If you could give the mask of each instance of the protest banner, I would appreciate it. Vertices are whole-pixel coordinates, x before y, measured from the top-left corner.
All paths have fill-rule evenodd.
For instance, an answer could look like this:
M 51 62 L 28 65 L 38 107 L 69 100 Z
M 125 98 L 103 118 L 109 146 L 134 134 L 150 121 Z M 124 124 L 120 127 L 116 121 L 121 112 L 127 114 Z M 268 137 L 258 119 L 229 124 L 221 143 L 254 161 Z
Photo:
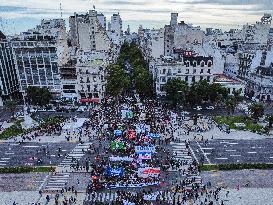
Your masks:
M 135 151 L 137 154 L 142 153 L 155 153 L 156 151 L 155 146 L 135 146 Z
M 160 173 L 160 168 L 156 168 L 147 167 L 143 168 L 138 168 L 138 176 L 143 178 L 154 177 L 158 177 L 158 176 Z

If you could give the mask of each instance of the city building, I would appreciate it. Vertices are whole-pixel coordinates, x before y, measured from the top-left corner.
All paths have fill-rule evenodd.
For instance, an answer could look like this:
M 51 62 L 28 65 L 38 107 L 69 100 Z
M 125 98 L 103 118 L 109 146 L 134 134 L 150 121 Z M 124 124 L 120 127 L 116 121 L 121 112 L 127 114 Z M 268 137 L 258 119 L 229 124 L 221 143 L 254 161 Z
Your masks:
M 70 16 L 69 21 L 70 29 L 69 36 L 72 46 L 74 46 L 86 52 L 95 51 L 109 52 L 109 51 L 112 47 L 112 43 L 106 32 L 105 27 L 105 22 L 104 24 L 105 18 L 100 14 L 96 14 L 98 13 L 94 10 L 90 10 L 89 13 L 83 14 L 79 14 L 75 13 L 74 16 Z
M 113 14 L 111 17 L 111 21 L 108 25 L 108 32 L 107 32 L 109 37 L 114 44 L 120 46 L 124 41 L 123 37 L 122 24 L 122 20 L 120 15 L 119 13 L 117 14 Z
M 12 40 L 11 40 L 16 62 L 17 75 L 18 75 L 20 87 L 20 92 L 24 94 L 29 86 L 45 87 L 48 88 L 53 95 L 54 98 L 60 98 L 61 94 L 61 81 L 59 67 L 64 64 L 68 61 L 67 47 L 67 43 L 65 25 L 65 21 L 62 19 L 54 19 L 52 20 L 42 20 L 40 25 L 35 28 L 22 33 L 18 36 L 14 36 Z
M 214 62 L 213 57 L 209 56 L 200 56 L 196 55 L 191 51 L 179 51 L 182 53 L 176 61 L 173 57 L 162 57 L 160 61 L 155 61 L 150 63 L 150 71 L 152 71 L 156 86 L 156 93 L 161 96 L 166 94 L 164 90 L 164 87 L 168 80 L 175 78 L 177 78 L 186 82 L 190 85 L 193 83 L 198 82 L 202 80 L 205 80 L 212 84 L 214 77 L 218 72 L 214 67 Z
M 108 53 L 103 52 L 93 51 L 89 52 L 79 51 L 78 56 L 76 68 L 77 78 L 77 84 L 76 88 L 78 97 L 78 101 L 85 104 L 92 103 L 96 103 L 101 101 L 105 96 L 106 74 L 106 69 L 109 64 L 109 57 Z
M 6 99 L 11 99 L 16 96 L 19 90 L 19 84 L 16 71 L 14 58 L 11 45 L 10 44 L 7 40 L 5 35 L 0 31 L 0 106 L 3 106 L 3 101 L 8 100 Z
M 212 83 L 219 84 L 227 89 L 229 93 L 229 95 L 234 95 L 235 92 L 239 93 L 240 96 L 244 96 L 245 94 L 245 92 L 246 86 L 244 82 L 237 80 L 234 79 L 224 75 L 218 75 L 218 76 L 214 78 L 214 82 Z

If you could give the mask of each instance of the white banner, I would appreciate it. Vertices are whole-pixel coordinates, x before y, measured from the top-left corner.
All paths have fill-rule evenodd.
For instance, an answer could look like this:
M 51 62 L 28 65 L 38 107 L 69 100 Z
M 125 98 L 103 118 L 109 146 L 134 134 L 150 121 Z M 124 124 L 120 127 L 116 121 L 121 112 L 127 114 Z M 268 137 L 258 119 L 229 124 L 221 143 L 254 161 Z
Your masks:
M 118 157 L 114 156 L 111 156 L 113 157 L 109 157 L 110 161 L 129 161 L 130 162 L 134 160 L 133 158 L 126 156 L 127 157 L 122 157 L 116 156 Z

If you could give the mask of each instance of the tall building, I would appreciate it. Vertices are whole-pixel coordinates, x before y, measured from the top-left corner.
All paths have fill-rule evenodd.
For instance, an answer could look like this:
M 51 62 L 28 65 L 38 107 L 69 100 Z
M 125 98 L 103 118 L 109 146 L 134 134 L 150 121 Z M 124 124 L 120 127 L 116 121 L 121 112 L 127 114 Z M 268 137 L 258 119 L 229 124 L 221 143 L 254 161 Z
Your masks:
M 105 28 L 104 17 L 100 14 L 96 14 L 98 13 L 94 10 L 90 10 L 89 13 L 83 14 L 79 14 L 75 13 L 74 15 L 69 18 L 70 29 L 69 36 L 72 46 L 75 46 L 82 50 L 87 51 L 109 51 L 112 47 L 112 43 L 108 36 L 107 35 Z
M 59 66 L 66 63 L 67 59 L 66 51 L 67 49 L 66 40 L 65 21 L 62 19 L 54 19 L 52 20 L 42 20 L 41 25 L 37 26 L 37 28 L 29 30 L 20 34 L 19 36 L 15 36 L 12 40 L 12 47 L 13 47 L 16 60 L 16 67 L 17 69 L 20 87 L 20 92 L 24 93 L 29 86 L 45 87 L 49 89 L 53 96 L 57 98 L 60 97 L 61 91 L 61 82 L 60 77 Z
M 2 106 L 4 101 L 7 99 L 11 99 L 17 93 L 19 89 L 19 85 L 18 81 L 17 76 L 14 59 L 12 51 L 12 49 L 9 42 L 7 42 L 6 37 L 0 30 L 0 106 Z
M 108 27 L 108 35 L 109 37 L 115 45 L 121 45 L 123 42 L 123 36 L 122 25 L 122 21 L 121 17 L 118 12 L 118 14 L 113 14 L 111 17 L 111 22 Z
M 175 27 L 177 25 L 178 21 L 178 13 L 171 13 L 171 17 L 170 26 Z
M 78 54 L 78 59 L 76 67 L 77 77 L 77 90 L 78 98 L 79 102 L 84 103 L 100 102 L 102 98 L 104 98 L 105 94 L 106 76 L 106 68 L 108 64 L 109 66 L 108 54 L 104 52 L 93 51 L 89 52 L 80 51 Z

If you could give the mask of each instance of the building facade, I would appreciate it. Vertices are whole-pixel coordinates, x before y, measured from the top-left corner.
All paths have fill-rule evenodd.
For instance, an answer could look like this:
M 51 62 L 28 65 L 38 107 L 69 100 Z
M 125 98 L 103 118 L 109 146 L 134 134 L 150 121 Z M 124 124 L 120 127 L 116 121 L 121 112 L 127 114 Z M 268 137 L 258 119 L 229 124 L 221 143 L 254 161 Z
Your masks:
M 177 78 L 186 82 L 190 85 L 201 80 L 205 80 L 212 84 L 214 78 L 215 70 L 213 67 L 213 58 L 211 57 L 197 56 L 193 56 L 191 51 L 185 51 L 182 57 L 178 60 L 174 60 L 170 58 L 162 58 L 160 62 L 159 61 L 150 63 L 150 68 L 153 72 L 154 77 L 156 86 L 156 93 L 161 96 L 166 94 L 164 90 L 165 85 L 168 80 L 172 79 Z
M 60 19 L 54 19 L 52 20 L 42 20 L 41 25 L 37 26 L 37 28 L 22 33 L 18 36 L 16 36 L 11 40 L 14 54 L 16 61 L 16 66 L 20 87 L 20 92 L 25 93 L 28 87 L 32 86 L 43 87 L 48 88 L 55 98 L 59 98 L 61 94 L 61 79 L 60 75 L 59 66 L 66 63 L 67 55 L 65 55 L 66 45 L 66 39 L 65 24 L 64 20 Z
M 104 52 L 93 51 L 91 52 L 86 52 L 80 51 L 78 54 L 78 58 L 76 67 L 77 79 L 77 84 L 76 88 L 79 102 L 84 103 L 99 102 L 103 99 L 105 95 L 106 75 L 106 69 L 109 63 L 108 54 Z
M 6 38 L 4 34 L 0 31 L 0 106 L 2 106 L 4 101 L 8 99 L 12 99 L 17 93 L 19 90 L 19 84 L 17 76 L 14 58 L 12 50 L 10 43 L 6 41 Z

